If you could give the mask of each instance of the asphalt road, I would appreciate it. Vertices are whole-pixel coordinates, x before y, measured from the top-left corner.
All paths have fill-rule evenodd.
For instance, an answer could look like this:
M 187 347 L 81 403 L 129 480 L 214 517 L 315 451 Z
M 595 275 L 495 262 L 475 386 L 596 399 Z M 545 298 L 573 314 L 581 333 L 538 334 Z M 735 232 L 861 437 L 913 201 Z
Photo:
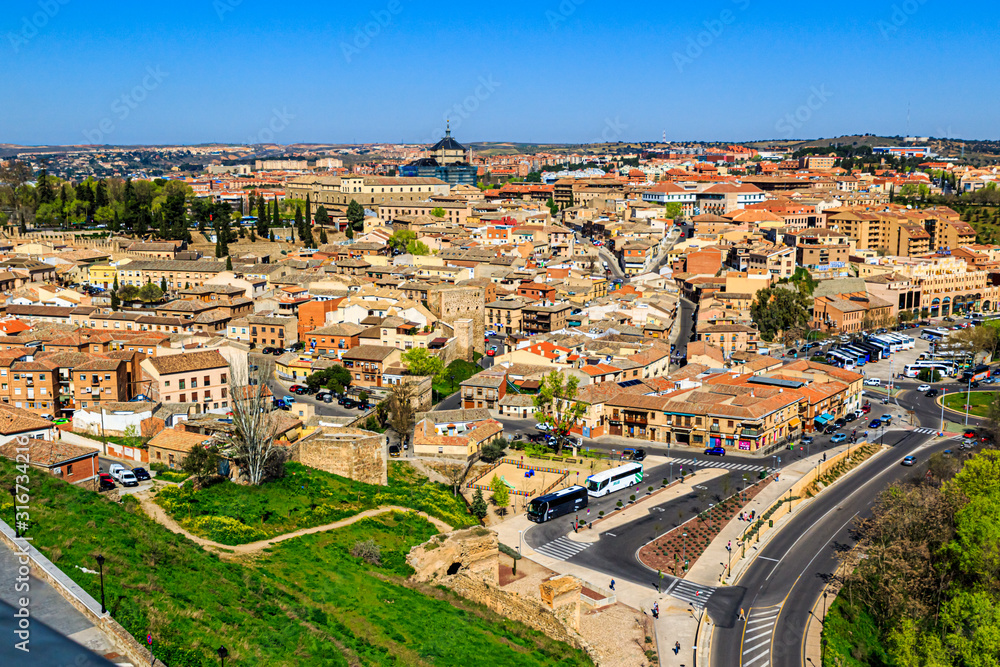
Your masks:
M 893 431 L 886 437 L 895 449 L 868 466 L 864 473 L 850 476 L 819 496 L 796 516 L 765 546 L 739 581 L 739 587 L 746 591 L 739 606 L 747 612 L 747 620 L 717 619 L 713 640 L 712 663 L 723 667 L 768 664 L 779 667 L 801 667 L 805 626 L 814 603 L 838 568 L 837 554 L 850 549 L 854 545 L 853 526 L 856 519 L 867 515 L 878 495 L 894 482 L 916 478 L 925 473 L 927 458 L 933 453 L 956 447 L 955 443 L 947 441 L 928 446 L 931 434 Z M 922 462 L 914 467 L 900 466 L 901 458 L 913 454 Z

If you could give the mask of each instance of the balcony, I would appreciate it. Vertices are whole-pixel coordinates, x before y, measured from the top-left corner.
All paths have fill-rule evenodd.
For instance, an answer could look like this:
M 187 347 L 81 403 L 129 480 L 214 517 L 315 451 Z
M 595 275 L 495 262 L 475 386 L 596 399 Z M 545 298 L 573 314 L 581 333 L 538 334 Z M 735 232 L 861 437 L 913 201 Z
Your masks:
M 713 433 L 719 433 L 720 431 L 720 425 L 716 424 L 712 424 L 710 427 L 710 431 Z
M 624 417 L 624 422 L 627 424 L 641 425 L 643 426 L 647 425 L 648 421 L 647 417 L 644 415 L 635 415 L 626 414 Z
M 741 431 L 741 437 L 757 438 L 761 436 L 762 432 L 757 429 L 753 429 L 743 428 Z

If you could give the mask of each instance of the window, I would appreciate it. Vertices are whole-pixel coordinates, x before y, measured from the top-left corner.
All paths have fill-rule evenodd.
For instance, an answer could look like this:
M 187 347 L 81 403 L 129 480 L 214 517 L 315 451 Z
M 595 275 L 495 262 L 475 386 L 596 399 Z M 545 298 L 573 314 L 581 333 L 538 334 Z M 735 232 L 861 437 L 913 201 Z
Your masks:
M 186 403 L 186 394 L 180 394 L 180 397 L 179 402 L 184 403 Z
M 197 378 L 191 378 L 190 382 L 191 386 L 191 388 L 197 388 L 198 384 L 197 383 Z
M 73 471 L 73 467 L 71 463 L 66 466 L 66 474 L 68 475 L 72 475 Z
M 184 380 L 179 380 L 179 389 L 186 389 L 186 381 Z
M 203 384 L 204 386 L 208 386 L 211 384 L 210 377 L 208 376 L 204 376 L 204 380 Z
M 222 384 L 226 384 L 227 382 L 227 376 L 224 372 L 221 376 L 221 382 Z
M 166 380 L 164 384 L 165 384 L 165 387 L 169 388 L 170 386 L 170 380 Z

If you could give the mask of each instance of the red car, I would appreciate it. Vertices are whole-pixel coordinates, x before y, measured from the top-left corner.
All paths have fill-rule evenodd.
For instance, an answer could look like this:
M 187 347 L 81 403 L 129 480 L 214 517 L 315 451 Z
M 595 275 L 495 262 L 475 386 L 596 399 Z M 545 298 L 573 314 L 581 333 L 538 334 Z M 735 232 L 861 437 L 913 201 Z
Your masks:
M 490 357 L 494 357 L 496 355 L 496 351 L 492 349 L 488 349 L 486 354 Z
M 99 473 L 99 490 L 108 490 L 116 488 L 114 481 L 110 474 L 106 473 Z
M 870 404 L 864 404 L 861 409 L 864 414 L 868 414 L 871 410 L 871 408 Z

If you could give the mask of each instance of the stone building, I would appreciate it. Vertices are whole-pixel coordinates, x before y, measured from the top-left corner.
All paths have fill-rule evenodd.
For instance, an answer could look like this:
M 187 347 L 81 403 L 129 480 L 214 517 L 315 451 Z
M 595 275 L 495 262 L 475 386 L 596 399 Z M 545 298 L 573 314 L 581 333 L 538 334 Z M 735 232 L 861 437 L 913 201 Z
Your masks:
M 357 428 L 344 428 L 320 426 L 316 431 L 302 439 L 298 444 L 292 458 L 296 461 L 311 467 L 367 484 L 388 485 L 387 473 L 388 445 L 387 436 Z

